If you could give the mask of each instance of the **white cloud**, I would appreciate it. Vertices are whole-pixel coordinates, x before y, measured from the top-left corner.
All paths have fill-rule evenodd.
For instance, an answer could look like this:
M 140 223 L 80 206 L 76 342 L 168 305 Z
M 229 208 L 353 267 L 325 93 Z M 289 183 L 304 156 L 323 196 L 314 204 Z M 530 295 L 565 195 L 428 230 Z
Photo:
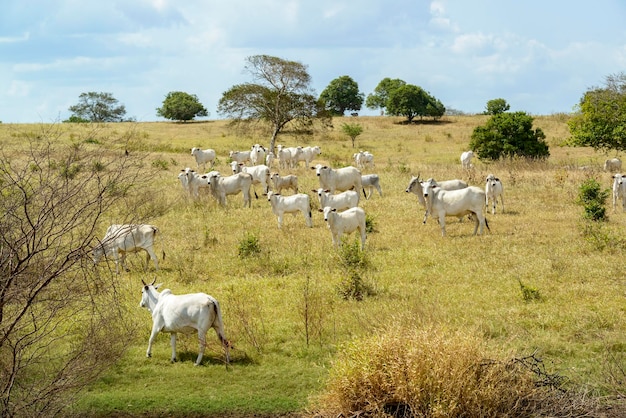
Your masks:
M 9 37 L 11 36 L 5 37 L 0 37 L 0 43 L 6 43 L 4 44 L 11 43 L 24 42 L 29 40 L 30 38 L 30 32 L 26 32 L 22 34 L 24 35 Z

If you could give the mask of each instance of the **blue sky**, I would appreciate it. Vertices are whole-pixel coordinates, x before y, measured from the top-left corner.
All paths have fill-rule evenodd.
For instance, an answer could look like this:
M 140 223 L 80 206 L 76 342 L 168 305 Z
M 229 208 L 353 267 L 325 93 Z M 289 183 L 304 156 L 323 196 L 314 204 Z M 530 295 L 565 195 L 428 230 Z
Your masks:
M 622 0 L 571 1 L 507 0 L 313 0 L 4 0 L 0 17 L 0 120 L 4 123 L 56 122 L 69 117 L 68 107 L 77 103 L 81 92 L 108 92 L 126 106 L 127 116 L 140 121 L 160 121 L 155 112 L 169 91 L 183 91 L 197 95 L 214 120 L 221 117 L 215 110 L 222 93 L 235 84 L 254 81 L 244 70 L 246 56 L 265 54 L 300 62 L 307 65 L 314 89 L 319 95 L 332 79 L 345 75 L 352 77 L 367 96 L 384 77 L 398 78 L 427 90 L 447 107 L 474 114 L 483 111 L 487 100 L 504 97 L 514 110 L 540 115 L 571 111 L 587 88 L 603 85 L 606 76 L 626 71 L 626 2 Z M 377 114 L 364 108 L 361 114 Z

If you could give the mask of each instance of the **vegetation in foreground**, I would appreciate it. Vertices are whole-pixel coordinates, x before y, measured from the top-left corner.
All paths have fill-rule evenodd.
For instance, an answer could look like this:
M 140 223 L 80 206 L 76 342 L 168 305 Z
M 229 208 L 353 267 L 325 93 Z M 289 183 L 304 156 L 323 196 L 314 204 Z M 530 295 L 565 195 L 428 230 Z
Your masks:
M 600 172 L 605 156 L 585 147 L 562 147 L 568 140 L 567 117 L 557 115 L 535 119 L 551 149 L 546 161 L 510 160 L 476 164 L 472 170 L 461 170 L 458 156 L 467 149 L 473 129 L 487 119 L 481 116 L 446 118 L 438 123 L 396 124 L 393 118 L 336 118 L 335 125 L 354 120 L 364 127 L 356 147 L 372 152 L 377 160 L 373 171 L 380 175 L 384 194 L 361 202 L 373 226 L 363 255 L 333 250 L 329 231 L 318 216 L 310 230 L 299 217 L 288 217 L 280 231 L 265 199 L 254 201 L 251 209 L 242 207 L 241 196 L 230 198 L 226 209 L 220 207 L 207 195 L 194 200 L 184 194 L 176 177 L 181 168 L 195 165 L 188 151 L 195 146 L 215 148 L 219 158 L 216 169 L 228 173 L 227 157 L 229 150 L 244 149 L 270 136 L 262 131 L 239 138 L 227 130 L 225 122 L 38 126 L 1 125 L 4 153 L 18 159 L 27 140 L 55 130 L 55 141 L 111 155 L 140 154 L 150 179 L 141 200 L 150 210 L 141 210 L 141 220 L 158 226 L 162 233 L 156 250 L 167 252 L 160 271 L 144 270 L 144 255 L 129 256 L 130 272 L 114 277 L 114 266 L 100 265 L 90 271 L 114 279 L 116 299 L 126 319 L 132 319 L 137 331 L 126 337 L 124 356 L 96 382 L 88 387 L 69 411 L 78 415 L 185 415 L 320 414 L 333 409 L 338 375 L 352 373 L 349 360 L 363 352 L 363 366 L 396 360 L 400 354 L 420 356 L 420 348 L 462 345 L 471 353 L 458 358 L 503 362 L 537 356 L 549 376 L 561 376 L 560 388 L 576 395 L 580 410 L 594 410 L 605 399 L 624 395 L 625 330 L 623 236 L 626 219 L 620 208 L 608 210 L 608 219 L 600 225 L 588 224 L 578 203 L 579 186 L 590 177 L 610 188 L 610 173 Z M 217 338 L 209 333 L 206 357 L 201 367 L 192 367 L 198 345 L 194 336 L 180 338 L 178 363 L 169 364 L 169 336 L 158 337 L 151 360 L 144 357 L 151 322 L 148 314 L 138 307 L 142 279 L 151 282 L 155 278 L 176 293 L 204 291 L 220 300 L 228 337 L 235 345 L 232 364 L 226 368 Z M 448 222 L 448 238 L 442 238 L 434 220 L 421 224 L 423 212 L 415 196 L 403 192 L 412 173 L 437 179 L 460 178 L 480 187 L 488 173 L 494 172 L 505 184 L 506 212 L 488 216 L 492 233 L 473 238 L 470 222 Z M 278 142 L 288 145 L 321 145 L 320 161 L 336 166 L 349 165 L 354 151 L 349 138 L 336 130 L 313 136 L 281 136 Z M 389 390 L 371 391 L 385 400 L 377 406 L 393 405 L 421 410 L 419 399 L 412 405 L 409 398 L 387 398 Z M 108 225 L 126 220 L 120 208 L 106 212 L 98 228 L 100 237 Z M 304 191 L 318 187 L 311 170 L 301 166 L 295 170 Z M 455 410 L 450 402 L 439 404 L 443 411 Z M 525 387 L 528 376 L 522 375 L 519 380 Z M 394 392 L 402 387 L 386 383 Z M 388 370 L 406 370 L 398 365 Z

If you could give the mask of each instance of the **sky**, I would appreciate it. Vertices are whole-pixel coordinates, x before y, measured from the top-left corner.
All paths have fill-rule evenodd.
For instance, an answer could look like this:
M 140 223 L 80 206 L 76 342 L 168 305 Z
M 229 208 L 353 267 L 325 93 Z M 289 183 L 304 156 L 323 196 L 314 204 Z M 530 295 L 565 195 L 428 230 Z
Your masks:
M 449 108 L 468 113 L 481 113 L 490 99 L 504 98 L 514 110 L 536 115 L 572 112 L 586 90 L 603 85 L 607 76 L 626 72 L 626 0 L 523 0 L 105 0 L 0 0 L 0 121 L 4 123 L 46 123 L 63 121 L 71 115 L 68 108 L 77 103 L 81 92 L 110 92 L 126 109 L 126 116 L 141 122 L 165 120 L 155 114 L 168 93 L 176 90 L 196 95 L 209 112 L 209 119 L 221 119 L 216 109 L 222 94 L 234 85 L 254 81 L 245 68 L 247 56 L 268 55 L 305 64 L 312 79 L 311 86 L 318 96 L 333 79 L 346 75 L 358 83 L 359 89 L 367 97 L 383 78 L 396 78 L 423 88 Z M 363 107 L 360 115 L 376 115 L 380 112 Z

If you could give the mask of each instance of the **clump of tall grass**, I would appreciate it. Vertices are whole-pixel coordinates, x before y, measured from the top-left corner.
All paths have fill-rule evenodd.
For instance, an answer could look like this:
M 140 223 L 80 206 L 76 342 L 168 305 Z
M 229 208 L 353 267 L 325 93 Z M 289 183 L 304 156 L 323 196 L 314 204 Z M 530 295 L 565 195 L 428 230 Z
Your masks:
M 535 372 L 519 359 L 505 360 L 491 360 L 480 339 L 472 335 L 432 328 L 422 329 L 395 327 L 384 333 L 353 341 L 343 346 L 332 365 L 326 385 L 322 392 L 311 399 L 312 409 L 315 416 L 333 417 L 340 416 L 411 416 L 434 417 L 469 416 L 530 416 L 539 409 L 549 407 L 553 395 L 557 398 L 559 393 L 537 383 Z
M 607 219 L 606 210 L 606 201 L 609 195 L 608 190 L 602 189 L 599 183 L 593 178 L 587 178 L 579 187 L 579 193 L 577 203 L 584 207 L 584 212 L 583 217 L 585 219 L 597 222 L 600 221 L 604 221 Z
M 261 251 L 260 242 L 258 237 L 256 234 L 248 232 L 244 236 L 239 243 L 238 250 L 238 254 L 240 258 L 246 258 L 260 253 Z
M 362 275 L 370 266 L 370 262 L 365 251 L 361 250 L 359 240 L 353 240 L 355 241 L 342 243 L 339 250 L 339 263 L 343 271 L 344 277 L 338 286 L 337 291 L 341 298 L 345 300 L 351 299 L 361 301 L 367 296 L 371 296 L 376 294 L 375 287 L 363 279 Z

